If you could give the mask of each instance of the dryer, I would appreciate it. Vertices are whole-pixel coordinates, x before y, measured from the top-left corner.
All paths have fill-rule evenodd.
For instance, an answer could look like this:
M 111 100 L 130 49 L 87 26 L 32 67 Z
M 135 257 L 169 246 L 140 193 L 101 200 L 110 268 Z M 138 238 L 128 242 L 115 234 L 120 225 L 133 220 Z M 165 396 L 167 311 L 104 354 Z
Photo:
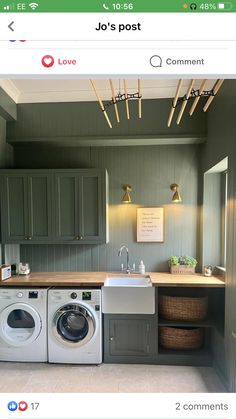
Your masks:
M 52 363 L 98 364 L 102 362 L 102 325 L 101 302 L 101 289 L 87 289 L 77 288 L 73 289 L 55 288 L 48 291 L 48 360 Z
M 19 289 L 2 287 L 0 290 L 0 361 L 7 361 L 30 362 L 47 362 L 47 289 L 25 288 Z

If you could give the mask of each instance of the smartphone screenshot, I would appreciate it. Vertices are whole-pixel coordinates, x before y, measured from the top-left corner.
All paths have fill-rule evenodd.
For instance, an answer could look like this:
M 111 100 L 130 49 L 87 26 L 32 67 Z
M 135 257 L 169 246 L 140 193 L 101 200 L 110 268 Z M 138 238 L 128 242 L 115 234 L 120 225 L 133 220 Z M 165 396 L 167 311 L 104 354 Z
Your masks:
M 109 0 L 43 0 L 21 2 L 0 0 L 0 348 L 0 419 L 232 419 L 236 417 L 236 149 L 236 0 L 223 2 L 134 0 L 126 3 Z

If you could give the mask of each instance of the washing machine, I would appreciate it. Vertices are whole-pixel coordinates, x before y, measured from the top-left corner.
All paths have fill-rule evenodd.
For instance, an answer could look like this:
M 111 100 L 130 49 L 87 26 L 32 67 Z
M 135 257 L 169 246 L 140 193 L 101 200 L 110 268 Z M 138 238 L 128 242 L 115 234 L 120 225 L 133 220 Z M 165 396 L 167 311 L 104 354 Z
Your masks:
M 30 362 L 47 362 L 47 289 L 38 289 L 32 288 L 28 289 L 8 288 L 2 287 L 0 290 L 0 361 L 7 361 Z
M 73 289 L 55 288 L 49 290 L 48 295 L 48 360 L 52 363 L 98 364 L 102 362 L 102 325 L 101 302 L 101 289 L 85 289 L 79 288 Z

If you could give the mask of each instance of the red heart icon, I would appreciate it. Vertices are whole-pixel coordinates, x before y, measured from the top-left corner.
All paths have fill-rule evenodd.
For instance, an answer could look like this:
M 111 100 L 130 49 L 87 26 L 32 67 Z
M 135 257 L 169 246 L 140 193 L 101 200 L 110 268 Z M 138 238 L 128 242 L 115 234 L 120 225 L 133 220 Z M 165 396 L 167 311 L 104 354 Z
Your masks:
M 43 66 L 47 68 L 49 68 L 53 66 L 54 64 L 54 58 L 50 55 L 45 55 L 42 59 L 41 61 Z
M 18 403 L 18 407 L 19 411 L 26 411 L 28 409 L 28 405 L 25 401 L 21 401 Z

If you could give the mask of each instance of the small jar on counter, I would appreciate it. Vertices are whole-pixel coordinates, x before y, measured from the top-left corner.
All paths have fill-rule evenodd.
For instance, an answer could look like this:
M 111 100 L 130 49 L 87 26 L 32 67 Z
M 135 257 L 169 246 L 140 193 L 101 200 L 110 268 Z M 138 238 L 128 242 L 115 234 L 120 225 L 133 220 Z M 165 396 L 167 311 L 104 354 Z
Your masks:
M 204 276 L 208 277 L 212 276 L 213 271 L 213 267 L 211 265 L 208 265 L 204 266 Z
M 24 263 L 20 262 L 18 266 L 18 271 L 19 275 L 26 275 L 30 274 L 30 268 L 29 263 Z

